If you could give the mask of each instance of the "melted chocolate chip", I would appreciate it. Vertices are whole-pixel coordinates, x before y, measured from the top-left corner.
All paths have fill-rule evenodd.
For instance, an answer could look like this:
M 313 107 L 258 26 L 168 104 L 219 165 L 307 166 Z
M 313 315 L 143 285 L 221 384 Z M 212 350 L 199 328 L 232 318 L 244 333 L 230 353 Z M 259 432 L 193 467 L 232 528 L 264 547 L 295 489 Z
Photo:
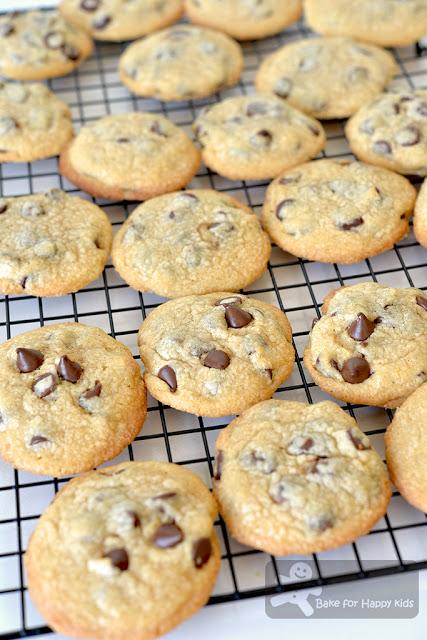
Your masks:
M 273 135 L 268 130 L 264 129 L 257 131 L 256 134 L 251 137 L 251 142 L 253 142 L 257 144 L 261 143 L 262 145 L 269 146 L 271 143 L 273 139 Z
M 80 397 L 80 399 L 84 399 L 87 400 L 92 398 L 97 397 L 101 394 L 102 386 L 102 385 L 97 379 L 93 387 L 86 390 Z
M 16 360 L 18 370 L 22 373 L 28 373 L 33 371 L 39 368 L 43 364 L 44 360 L 43 354 L 39 351 L 31 349 L 23 348 L 16 348 L 17 358 L 17 362 Z
M 48 442 L 49 442 L 48 438 L 45 437 L 40 435 L 36 435 L 32 437 L 30 441 L 30 446 L 32 446 L 43 443 Z
M 44 42 L 47 48 L 55 50 L 63 47 L 65 43 L 64 34 L 60 31 L 51 31 L 46 34 L 44 38 Z
M 173 547 L 181 543 L 184 538 L 183 533 L 179 526 L 174 523 L 164 524 L 159 526 L 154 535 L 152 540 L 154 545 L 161 549 L 165 549 Z
M 339 228 L 345 231 L 348 231 L 361 225 L 365 223 L 362 217 L 358 217 L 360 218 L 356 218 L 351 221 L 347 223 L 341 223 L 337 225 Z
M 128 513 L 132 521 L 133 527 L 136 528 L 140 527 L 141 525 L 141 521 L 139 516 L 135 511 L 131 510 L 129 510 Z
M 370 368 L 368 362 L 364 358 L 360 357 L 353 357 L 344 362 L 341 368 L 341 375 L 345 381 L 351 384 L 357 384 L 361 383 L 370 377 L 371 373 Z
M 104 557 L 109 558 L 113 566 L 117 568 L 121 571 L 126 571 L 129 566 L 129 558 L 127 552 L 124 548 L 114 548 L 104 554 Z
M 89 12 L 93 12 L 96 11 L 100 4 L 100 0 L 81 0 L 80 4 L 80 8 L 85 11 Z
M 32 388 L 33 392 L 40 398 L 44 398 L 50 394 L 56 389 L 57 385 L 57 381 L 56 376 L 51 373 L 46 373 L 36 378 L 33 383 Z
M 8 203 L 4 200 L 0 200 L 0 214 L 1 214 L 5 213 L 8 207 Z
M 364 341 L 368 339 L 375 329 L 375 322 L 370 321 L 363 313 L 359 313 L 356 318 L 349 326 L 347 329 L 347 333 L 348 333 L 350 337 L 357 341 Z
M 57 371 L 60 377 L 66 381 L 70 382 L 74 384 L 79 380 L 82 374 L 82 368 L 80 364 L 71 360 L 66 355 L 61 357 L 57 366 Z
M 317 518 L 310 520 L 309 524 L 310 528 L 315 530 L 319 532 L 323 532 L 328 529 L 333 528 L 334 524 L 333 518 L 325 515 L 326 516 L 320 516 Z
M 209 538 L 202 538 L 194 542 L 192 552 L 194 565 L 198 569 L 202 568 L 209 560 L 211 556 L 212 551 L 212 547 L 211 542 Z
M 97 30 L 101 30 L 106 28 L 110 23 L 112 18 L 109 15 L 105 14 L 95 18 L 92 22 L 92 27 Z
M 172 367 L 167 365 L 161 368 L 158 372 L 157 376 L 166 383 L 169 387 L 172 393 L 176 392 L 177 388 L 177 380 L 175 372 Z
M 116 138 L 116 143 L 122 144 L 129 143 L 130 141 L 130 139 L 126 137 L 121 137 L 117 139 Z
M 21 287 L 24 289 L 26 288 L 26 285 L 28 280 L 28 276 L 26 276 L 22 278 L 20 282 Z
M 167 134 L 162 131 L 160 125 L 157 121 L 156 121 L 152 123 L 150 127 L 150 132 L 155 133 L 155 134 L 165 138 L 169 137 L 167 135 Z
M 427 298 L 425 298 L 421 296 L 417 296 L 416 299 L 416 303 L 425 310 L 427 311 Z
M 218 450 L 216 455 L 214 469 L 214 479 L 218 481 L 221 479 L 224 458 L 224 454 L 222 450 Z
M 358 451 L 362 451 L 367 450 L 371 448 L 370 445 L 365 445 L 363 441 L 356 430 L 352 428 L 346 431 L 349 438 L 354 446 Z
M 72 61 L 77 61 L 80 57 L 80 52 L 78 48 L 70 44 L 66 43 L 61 48 L 63 55 L 67 58 Z
M 153 499 L 158 500 L 168 500 L 173 498 L 176 497 L 177 493 L 172 491 L 168 492 L 166 492 L 162 494 L 156 496 L 155 495 Z
M 242 328 L 248 325 L 253 319 L 252 315 L 246 311 L 237 307 L 231 305 L 226 307 L 225 316 L 226 321 L 229 328 Z
M 223 370 L 227 368 L 230 363 L 230 359 L 228 355 L 224 352 L 220 350 L 212 350 L 207 353 L 203 363 L 205 367 L 218 369 Z
M 285 216 L 285 209 L 293 205 L 296 201 L 294 198 L 289 198 L 282 201 L 277 205 L 276 212 L 276 216 L 279 220 L 283 220 Z
M 391 154 L 392 150 L 391 146 L 388 141 L 383 140 L 379 140 L 374 142 L 372 146 L 372 150 L 376 153 L 382 155 L 386 155 Z

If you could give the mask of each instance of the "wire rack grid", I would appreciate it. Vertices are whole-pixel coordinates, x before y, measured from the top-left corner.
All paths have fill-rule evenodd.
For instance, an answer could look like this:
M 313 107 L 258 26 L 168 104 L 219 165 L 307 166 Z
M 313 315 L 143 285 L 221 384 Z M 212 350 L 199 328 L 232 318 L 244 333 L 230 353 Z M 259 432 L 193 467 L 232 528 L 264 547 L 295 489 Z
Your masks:
M 243 546 L 228 536 L 224 523 L 219 519 L 215 526 L 222 545 L 221 570 L 210 604 L 351 580 L 427 568 L 427 515 L 413 509 L 394 491 L 388 513 L 369 534 L 336 551 L 314 555 L 315 576 L 309 581 L 291 582 L 282 580 L 276 561 L 265 554 Z M 293 327 L 296 364 L 293 374 L 276 393 L 277 398 L 315 402 L 327 397 L 313 382 L 303 367 L 302 355 L 313 317 L 320 316 L 320 306 L 327 292 L 339 286 L 369 280 L 399 286 L 427 287 L 427 251 L 416 243 L 411 234 L 389 252 L 354 265 L 319 264 L 298 259 L 274 247 L 268 271 L 244 292 L 278 306 L 287 313 Z M 239 86 L 206 100 L 166 104 L 134 97 L 120 84 L 117 73 L 117 60 L 125 45 L 98 44 L 93 56 L 72 75 L 48 82 L 51 89 L 70 105 L 76 130 L 84 123 L 110 113 L 146 110 L 163 113 L 191 134 L 191 123 L 202 107 L 228 95 L 253 93 L 253 76 L 262 59 L 281 45 L 311 35 L 303 23 L 299 23 L 275 37 L 244 45 L 245 69 Z M 0 639 L 9 639 L 38 635 L 49 631 L 32 604 L 27 591 L 23 557 L 28 539 L 39 517 L 65 479 L 35 476 L 0 463 Z M 99 326 L 129 347 L 137 360 L 136 333 L 145 316 L 164 300 L 152 294 L 140 293 L 128 287 L 108 263 L 101 278 L 77 293 L 59 298 L 34 298 L 27 296 L 5 296 L 0 298 L 0 341 L 42 325 L 69 320 Z M 147 419 L 142 432 L 117 460 L 161 459 L 186 465 L 210 484 L 214 446 L 219 431 L 231 418 L 207 419 L 178 412 L 150 398 Z M 30 164 L 0 164 L 0 196 L 24 195 L 55 187 L 88 198 L 58 174 L 55 158 Z M 262 205 L 266 182 L 230 182 L 203 167 L 190 186 L 194 188 L 208 187 L 233 194 L 257 211 Z M 407 89 L 427 86 L 427 57 L 420 45 L 394 51 L 401 70 L 393 85 Z M 391 411 L 357 405 L 343 405 L 370 437 L 379 452 L 383 455 L 383 434 L 391 418 Z M 343 132 L 343 122 L 335 121 L 326 125 L 328 144 L 321 156 L 332 158 L 351 157 Z M 137 203 L 97 201 L 107 213 L 116 230 Z M 273 561 L 273 578 L 266 579 L 265 569 L 268 561 Z M 327 561 L 331 559 L 342 561 L 332 573 Z

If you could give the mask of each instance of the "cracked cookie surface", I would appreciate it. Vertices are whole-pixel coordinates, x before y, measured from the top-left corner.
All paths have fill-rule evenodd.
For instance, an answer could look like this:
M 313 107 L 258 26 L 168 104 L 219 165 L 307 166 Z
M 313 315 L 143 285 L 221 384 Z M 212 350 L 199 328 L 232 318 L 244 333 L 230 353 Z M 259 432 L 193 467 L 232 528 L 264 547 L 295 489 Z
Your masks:
M 200 154 L 187 135 L 167 118 L 158 114 L 141 112 L 107 116 L 83 126 L 79 133 L 62 152 L 60 159 L 60 172 L 72 182 L 92 195 L 112 199 L 142 200 L 181 188 L 190 181 L 195 174 L 200 163 Z
M 270 243 L 256 216 L 249 208 L 230 196 L 208 189 L 171 193 L 148 201 L 135 209 L 115 237 L 113 248 L 113 262 L 116 269 L 128 284 L 141 291 L 152 291 L 167 298 L 193 294 L 202 294 L 217 290 L 236 291 L 252 283 L 265 271 L 271 250 Z
M 146 412 L 146 392 L 139 368 L 127 347 L 116 341 L 100 329 L 76 323 L 64 323 L 50 325 L 19 335 L 0 345 L 0 452 L 4 459 L 16 467 L 33 473 L 60 476 L 86 471 L 118 455 L 137 435 L 144 421 Z
M 112 238 L 111 224 L 103 211 L 93 203 L 78 197 L 71 196 L 58 189 L 52 189 L 44 194 L 40 194 L 0 199 L 0 292 L 5 294 L 14 293 L 22 293 L 39 296 L 56 296 L 77 291 L 100 276 L 110 253 Z
M 291 374 L 294 363 L 294 350 L 291 343 L 291 328 L 286 316 L 277 308 L 262 301 L 239 294 L 218 292 L 201 296 L 190 296 L 167 302 L 151 312 L 140 328 L 138 341 L 141 357 L 145 366 L 144 378 L 151 394 L 157 399 L 172 407 L 198 415 L 211 416 L 221 416 L 240 412 L 258 401 L 269 398 L 284 380 Z
M 347 38 L 308 38 L 283 46 L 265 59 L 256 73 L 256 88 L 262 92 L 273 93 L 286 101 L 294 107 L 316 118 L 323 119 L 345 118 L 353 114 L 363 105 L 382 91 L 398 70 L 392 54 L 372 45 L 359 43 Z
M 39 80 L 69 74 L 91 54 L 93 47 L 92 39 L 86 32 L 70 24 L 56 11 L 32 11 L 28 12 L 13 12 L 0 16 L 0 75 L 19 80 Z
M 425 513 L 427 509 L 427 468 L 425 463 L 427 452 L 427 383 L 425 383 L 410 395 L 396 412 L 392 422 L 388 428 L 385 436 L 386 456 L 391 479 L 401 494 L 411 504 Z
M 425 181 L 422 185 L 417 198 L 415 207 L 413 223 L 414 227 L 414 235 L 418 242 L 425 247 L 427 247 L 427 182 Z
M 386 47 L 411 45 L 427 33 L 427 5 L 425 0 L 354 0 L 304 0 L 305 17 L 309 25 L 313 30 L 325 35 L 332 35 L 349 36 Z
M 385 512 L 391 495 L 391 487 L 384 464 L 353 418 L 332 402 L 327 401 L 312 405 L 291 401 L 269 400 L 250 408 L 221 432 L 217 440 L 214 482 L 214 492 L 219 502 L 220 511 L 232 535 L 242 543 L 275 555 L 310 553 L 331 549 L 353 541 L 357 537 L 366 533 Z
M 236 84 L 240 77 L 243 66 L 242 52 L 239 45 L 225 34 L 210 29 L 181 24 L 151 35 L 130 45 L 120 58 L 119 68 L 121 81 L 135 94 L 159 99 L 163 101 L 180 101 L 206 97 L 222 89 Z
M 85 30 L 89 31 L 96 40 L 113 41 L 121 41 L 135 39 L 157 30 L 165 27 L 179 19 L 183 11 L 183 0 L 75 0 L 62 0 L 59 8 L 66 20 Z
M 398 289 L 371 282 L 366 282 L 333 291 L 328 295 L 322 308 L 323 315 L 313 326 L 304 355 L 304 363 L 315 382 L 325 391 L 342 401 L 393 408 L 398 406 L 427 379 L 427 294 L 415 288 Z
M 275 243 L 284 250 L 302 258 L 324 262 L 354 263 L 389 249 L 408 233 L 408 222 L 415 203 L 416 191 L 407 179 L 388 170 L 354 161 L 339 161 L 324 159 L 298 166 L 283 174 L 271 183 L 267 189 L 262 216 L 263 225 Z
M 296 0 L 253 0 L 185 0 L 185 8 L 187 16 L 194 23 L 217 29 L 239 40 L 248 40 L 264 38 L 279 32 L 287 26 L 295 22 L 300 17 L 302 10 L 302 0 Z
M 196 119 L 193 126 L 196 137 L 202 148 L 202 158 L 207 166 L 221 175 L 233 180 L 258 179 L 268 179 L 276 176 L 283 171 L 315 156 L 325 145 L 325 134 L 320 123 L 288 105 L 275 96 L 256 95 L 254 96 L 239 96 L 228 98 L 212 106 L 206 107 Z
M 216 504 L 208 489 L 198 477 L 184 467 L 168 463 L 151 461 L 147 462 L 128 462 L 98 470 L 72 480 L 60 492 L 40 519 L 31 537 L 25 559 L 31 596 L 49 624 L 64 635 L 114 640 L 148 640 L 163 634 L 197 611 L 209 598 L 220 564 L 220 549 L 213 525 L 216 514 Z
M 346 132 L 350 146 L 354 154 L 363 161 L 390 169 L 405 174 L 423 176 L 427 175 L 427 90 L 418 90 L 411 92 L 389 93 L 383 94 L 361 108 L 347 123 Z

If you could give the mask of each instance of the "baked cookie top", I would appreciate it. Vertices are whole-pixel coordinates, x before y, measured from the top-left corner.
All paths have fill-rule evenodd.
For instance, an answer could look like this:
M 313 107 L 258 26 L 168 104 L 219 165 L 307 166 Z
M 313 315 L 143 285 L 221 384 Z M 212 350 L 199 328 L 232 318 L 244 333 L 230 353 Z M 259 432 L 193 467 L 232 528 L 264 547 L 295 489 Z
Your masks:
M 325 145 L 325 134 L 320 123 L 293 108 L 275 96 L 263 95 L 231 97 L 211 106 L 206 107 L 195 120 L 193 127 L 196 137 L 202 148 L 202 158 L 209 168 L 230 179 L 268 179 L 276 176 L 283 171 L 315 156 Z
M 187 135 L 168 119 L 159 114 L 138 112 L 110 115 L 84 125 L 79 133 L 61 154 L 59 171 L 73 182 L 93 195 L 115 199 L 143 200 L 181 187 L 191 180 L 198 168 L 200 161 L 200 154 Z
M 10 78 L 21 80 L 39 80 L 68 74 L 78 66 L 92 52 L 93 44 L 89 35 L 82 30 L 70 24 L 56 11 L 31 11 L 29 12 L 13 12 L 0 16 L 0 74 Z
M 35 194 L 11 198 L 0 198 L 0 292 L 5 294 L 12 293 L 23 293 L 40 296 L 55 296 L 77 291 L 93 281 L 101 274 L 110 252 L 112 237 L 111 225 L 105 213 L 94 204 L 81 198 L 71 196 L 58 189 L 53 189 L 43 194 Z
M 186 14 L 193 23 L 207 26 L 222 31 L 239 40 L 247 40 L 264 38 L 279 32 L 287 26 L 298 20 L 302 11 L 302 0 L 265 0 L 261 2 L 257 0 L 185 0 L 185 6 Z
M 332 38 L 307 38 L 284 46 L 273 53 L 263 61 L 256 74 L 256 86 L 259 91 L 273 93 L 282 98 L 286 99 L 289 104 L 319 119 L 345 118 L 353 114 L 364 104 L 380 93 L 397 72 L 398 68 L 391 53 L 372 45 L 359 43 L 347 38 L 338 37 Z
M 25 559 L 31 596 L 46 619 L 56 630 L 66 635 L 96 638 L 154 638 L 165 633 L 194 612 L 207 601 L 220 564 L 219 546 L 212 524 L 216 516 L 216 505 L 208 489 L 196 475 L 181 466 L 165 462 L 126 462 L 89 473 L 73 480 L 64 487 L 40 519 L 31 537 Z
M 114 238 L 113 261 L 116 269 L 133 288 L 152 291 L 166 297 L 208 293 L 219 289 L 232 291 L 239 290 L 257 279 L 266 268 L 271 249 L 269 240 L 255 215 L 249 208 L 230 196 L 208 189 L 172 193 L 147 201 L 135 209 Z
M 0 81 L 0 162 L 28 162 L 57 155 L 71 138 L 73 134 L 71 113 L 67 105 L 55 96 L 45 85 L 37 83 L 27 84 Z
M 286 251 L 303 258 L 325 262 L 353 263 L 386 250 L 403 237 L 408 232 L 408 222 L 415 203 L 416 191 L 407 179 L 388 170 L 359 162 L 324 159 L 298 166 L 286 172 L 271 183 L 267 190 L 262 217 L 264 227 L 276 244 Z
M 415 207 L 413 224 L 414 222 L 414 233 L 418 242 L 427 248 L 427 184 L 425 180 L 418 195 Z
M 137 435 L 144 421 L 146 412 L 146 394 L 139 368 L 127 347 L 116 341 L 100 329 L 76 323 L 65 323 L 46 326 L 17 336 L 0 345 L 0 454 L 17 468 L 36 473 L 57 476 L 63 476 L 88 470 L 118 455 Z
M 359 284 L 339 289 L 328 295 L 322 309 L 324 314 L 313 326 L 304 356 L 304 362 L 315 382 L 324 390 L 341 400 L 393 408 L 399 406 L 404 400 L 409 395 L 427 379 L 427 295 L 423 291 L 413 288 L 399 289 L 371 282 L 364 282 Z
M 172 407 L 198 415 L 211 416 L 220 416 L 237 413 L 263 399 L 268 398 L 291 373 L 294 363 L 294 350 L 291 343 L 292 334 L 290 325 L 285 314 L 275 307 L 259 300 L 239 294 L 219 292 L 200 296 L 188 296 L 167 302 L 151 312 L 140 328 L 138 339 L 139 348 L 145 367 L 144 376 L 150 393 L 157 399 Z
M 225 34 L 210 29 L 181 24 L 153 34 L 130 45 L 120 58 L 119 68 L 121 81 L 135 94 L 152 97 L 165 101 L 186 100 L 206 97 L 224 88 L 236 84 L 239 79 L 243 65 L 242 51 L 239 45 Z
M 276 555 L 310 553 L 338 547 L 367 532 L 386 510 L 391 494 L 391 487 L 384 464 L 353 418 L 332 402 L 322 402 L 312 405 L 291 401 L 269 400 L 251 407 L 221 432 L 217 440 L 214 489 L 223 516 L 232 534 L 241 542 Z
M 157 0 L 62 0 L 59 9 L 66 20 L 90 32 L 96 40 L 119 41 L 135 39 L 167 26 L 177 20 L 183 12 L 183 0 L 168 0 L 164 2 Z
M 406 500 L 422 511 L 427 511 L 427 468 L 425 462 L 427 451 L 427 383 L 424 383 L 410 395 L 396 412 L 391 424 L 388 428 L 385 437 L 387 463 L 392 481 Z
M 346 132 L 352 151 L 362 160 L 388 168 L 404 174 L 427 175 L 427 90 L 418 90 L 411 92 L 389 93 L 383 94 L 361 108 L 347 123 Z
M 350 0 L 304 0 L 305 17 L 309 25 L 313 30 L 325 35 L 332 35 L 348 36 L 387 47 L 410 45 L 427 33 L 427 6 L 425 0 Z

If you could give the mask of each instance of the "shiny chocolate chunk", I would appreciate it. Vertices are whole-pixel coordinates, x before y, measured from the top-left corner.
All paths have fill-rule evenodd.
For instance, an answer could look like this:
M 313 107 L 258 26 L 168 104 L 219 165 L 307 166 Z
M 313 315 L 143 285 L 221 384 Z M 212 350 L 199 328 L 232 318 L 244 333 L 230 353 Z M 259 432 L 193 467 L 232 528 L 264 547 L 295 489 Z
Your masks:
M 417 296 L 416 298 L 416 302 L 418 306 L 422 307 L 423 309 L 427 311 L 427 298 L 421 296 Z
M 359 313 L 354 321 L 351 323 L 347 329 L 347 332 L 350 337 L 357 341 L 364 341 L 368 339 L 374 331 L 376 326 L 375 323 L 368 319 L 365 314 Z
M 199 569 L 203 567 L 209 560 L 211 556 L 212 551 L 212 547 L 211 542 L 209 538 L 201 538 L 193 543 L 193 561 L 196 568 Z
M 60 358 L 57 368 L 58 375 L 63 379 L 74 384 L 79 380 L 82 374 L 82 368 L 80 364 L 71 360 L 68 356 L 65 355 Z
M 225 316 L 226 321 L 229 328 L 242 328 L 246 326 L 253 320 L 253 316 L 248 312 L 233 305 L 231 305 L 226 307 Z
M 218 369 L 222 370 L 227 368 L 230 363 L 230 359 L 228 355 L 224 352 L 220 350 L 212 350 L 207 353 L 203 363 L 205 367 Z
M 159 526 L 155 533 L 153 537 L 153 544 L 159 548 L 164 549 L 174 547 L 180 543 L 184 538 L 183 533 L 179 526 L 174 523 L 168 524 L 163 524 Z
M 40 367 L 44 363 L 44 358 L 43 354 L 39 351 L 31 349 L 23 348 L 16 348 L 17 358 L 17 362 L 16 360 L 18 370 L 22 373 L 28 373 L 34 371 Z
M 121 571 L 126 571 L 129 566 L 129 559 L 127 551 L 123 548 L 114 548 L 104 554 L 104 557 L 109 558 L 113 566 L 117 568 Z
M 35 435 L 34 437 L 33 435 L 30 441 L 30 446 L 34 446 L 38 444 L 43 444 L 41 443 L 49 442 L 48 438 L 45 437 L 40 435 Z
M 358 217 L 346 223 L 341 223 L 337 225 L 341 230 L 348 231 L 360 226 L 364 223 L 364 221 L 362 217 Z
M 86 390 L 80 397 L 80 399 L 88 400 L 92 398 L 97 397 L 101 394 L 102 386 L 102 384 L 97 380 L 96 379 L 94 386 Z
M 340 371 L 342 376 L 345 381 L 351 384 L 357 384 L 361 383 L 370 377 L 371 373 L 370 367 L 368 363 L 364 358 L 360 357 L 352 357 L 343 363 Z
M 171 392 L 176 392 L 177 388 L 177 380 L 175 372 L 172 367 L 166 365 L 159 370 L 157 376 L 166 383 L 169 387 Z

